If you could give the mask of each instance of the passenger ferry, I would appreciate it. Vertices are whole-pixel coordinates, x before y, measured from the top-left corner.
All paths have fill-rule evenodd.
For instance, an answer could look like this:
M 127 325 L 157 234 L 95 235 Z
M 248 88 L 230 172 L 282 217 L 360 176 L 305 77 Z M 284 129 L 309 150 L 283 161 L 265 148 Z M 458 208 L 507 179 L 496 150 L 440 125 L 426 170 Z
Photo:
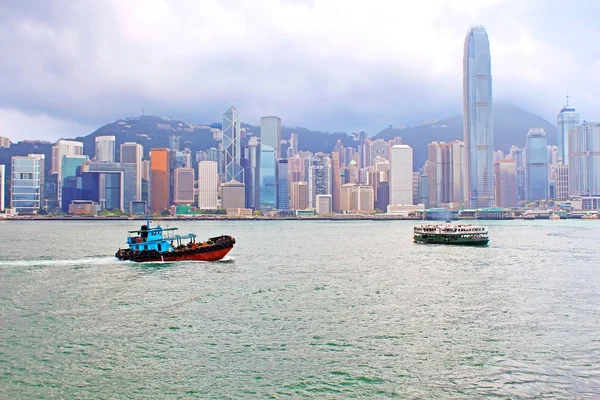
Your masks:
M 225 257 L 233 247 L 236 240 L 231 236 L 225 235 L 210 238 L 205 242 L 197 243 L 195 234 L 189 233 L 185 235 L 177 234 L 178 228 L 162 228 L 159 223 L 156 227 L 151 227 L 149 219 L 139 230 L 128 231 L 127 243 L 128 248 L 120 249 L 114 255 L 121 260 L 128 260 L 136 262 L 169 261 L 217 261 Z
M 479 246 L 484 246 L 488 245 L 489 239 L 487 227 L 468 224 L 463 224 L 453 225 L 448 222 L 444 224 L 433 225 L 433 224 L 422 225 L 414 227 L 414 242 L 418 243 L 437 244 L 462 245 Z

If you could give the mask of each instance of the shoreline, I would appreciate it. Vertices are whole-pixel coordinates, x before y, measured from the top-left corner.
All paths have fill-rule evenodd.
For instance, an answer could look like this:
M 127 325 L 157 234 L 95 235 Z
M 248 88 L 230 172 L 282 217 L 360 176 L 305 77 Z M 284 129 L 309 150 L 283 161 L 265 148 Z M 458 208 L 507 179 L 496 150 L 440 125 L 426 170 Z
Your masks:
M 342 215 L 333 217 L 263 217 L 221 216 L 217 217 L 213 216 L 199 217 L 151 217 L 150 220 L 157 221 L 409 221 L 435 223 L 443 222 L 448 220 L 423 220 L 420 218 L 401 216 L 371 216 L 349 215 Z M 0 221 L 145 221 L 146 217 L 139 216 L 133 217 L 103 217 L 67 216 L 53 217 L 31 216 L 0 218 Z M 499 218 L 457 219 L 450 219 L 454 223 L 472 223 L 476 221 L 489 221 L 534 220 L 549 220 L 549 218 L 527 218 L 514 217 L 510 218 Z M 580 218 L 561 218 L 564 219 L 582 219 Z

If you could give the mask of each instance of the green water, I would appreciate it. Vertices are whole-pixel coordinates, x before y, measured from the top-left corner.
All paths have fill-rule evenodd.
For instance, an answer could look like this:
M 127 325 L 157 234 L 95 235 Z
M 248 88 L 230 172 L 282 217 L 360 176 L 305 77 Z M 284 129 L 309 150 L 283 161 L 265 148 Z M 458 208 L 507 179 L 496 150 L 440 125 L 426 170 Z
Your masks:
M 137 264 L 117 261 L 112 257 L 124 239 L 125 230 L 138 228 L 139 222 L 0 222 L 0 399 L 82 398 L 339 398 L 598 398 L 600 385 L 600 221 L 490 221 L 490 247 L 479 248 L 412 244 L 412 223 L 405 221 L 369 222 L 291 221 L 181 222 L 176 224 L 183 232 L 195 232 L 202 239 L 221 234 L 233 234 L 238 243 L 225 260 L 214 263 Z

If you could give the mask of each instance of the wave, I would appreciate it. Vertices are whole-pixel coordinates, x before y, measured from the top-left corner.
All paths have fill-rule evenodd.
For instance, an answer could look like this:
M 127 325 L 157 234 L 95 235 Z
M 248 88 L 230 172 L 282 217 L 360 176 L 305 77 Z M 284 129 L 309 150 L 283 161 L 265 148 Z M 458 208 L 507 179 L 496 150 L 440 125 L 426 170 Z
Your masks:
M 118 260 L 113 256 L 111 257 L 92 257 L 76 259 L 60 259 L 56 260 L 50 259 L 36 259 L 14 260 L 0 260 L 0 267 L 21 266 L 51 266 L 74 265 L 83 265 L 81 264 L 89 265 L 110 264 L 115 262 Z

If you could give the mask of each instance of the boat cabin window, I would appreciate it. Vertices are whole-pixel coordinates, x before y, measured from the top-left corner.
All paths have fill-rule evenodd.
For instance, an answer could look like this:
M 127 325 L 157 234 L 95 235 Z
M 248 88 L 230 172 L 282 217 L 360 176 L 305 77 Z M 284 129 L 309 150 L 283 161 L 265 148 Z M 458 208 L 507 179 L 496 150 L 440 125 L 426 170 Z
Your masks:
M 156 246 L 158 247 L 158 251 L 162 251 L 161 247 L 162 247 L 160 243 Z
M 148 245 L 144 245 L 144 250 L 148 250 Z

